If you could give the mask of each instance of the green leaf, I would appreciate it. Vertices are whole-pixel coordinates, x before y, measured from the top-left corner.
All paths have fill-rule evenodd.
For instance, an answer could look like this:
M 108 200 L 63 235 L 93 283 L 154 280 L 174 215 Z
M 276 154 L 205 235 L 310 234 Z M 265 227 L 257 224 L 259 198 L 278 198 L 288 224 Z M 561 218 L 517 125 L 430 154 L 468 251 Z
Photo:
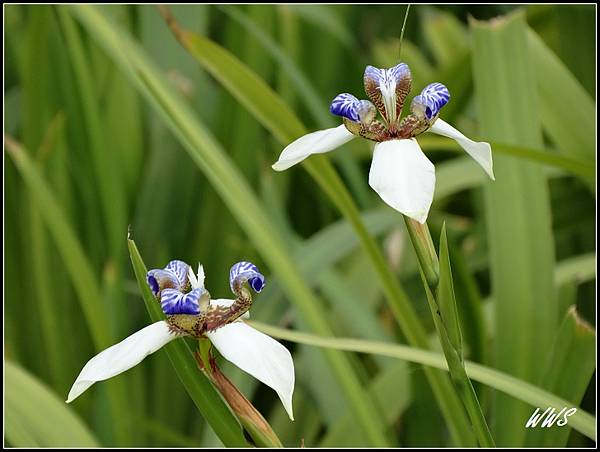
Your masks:
M 46 447 L 61 448 L 70 447 L 79 448 L 88 447 L 92 448 L 100 446 L 85 424 L 64 401 L 58 398 L 49 388 L 23 368 L 9 360 L 5 359 L 4 363 L 5 377 L 5 438 L 12 447 Z
M 284 329 L 254 321 L 248 321 L 252 326 L 273 337 L 304 344 L 362 353 L 383 355 L 441 369 L 447 370 L 447 362 L 442 354 L 409 346 L 347 338 L 337 338 L 317 336 L 312 334 Z M 537 386 L 498 370 L 465 360 L 465 367 L 469 378 L 487 385 L 512 397 L 527 403 L 533 407 L 555 407 L 559 409 L 572 404 L 568 401 Z M 569 418 L 569 425 L 589 438 L 595 441 L 596 435 L 595 425 L 596 421 L 594 416 L 578 407 L 577 412 Z
M 444 222 L 440 238 L 439 253 L 439 281 L 437 291 L 437 300 L 442 319 L 446 327 L 450 341 L 455 350 L 462 354 L 462 338 L 457 308 L 457 304 L 454 292 L 454 287 L 449 255 L 445 224 Z
M 596 141 L 593 132 L 595 128 L 596 120 L 594 101 L 577 80 L 554 53 L 550 50 L 535 32 L 528 30 L 526 44 L 530 58 L 529 64 L 533 63 L 539 95 L 539 114 L 545 131 L 561 150 L 564 154 L 583 159 L 593 165 L 595 158 Z
M 97 350 L 101 350 L 109 345 L 111 341 L 106 327 L 108 323 L 107 318 L 94 272 L 73 230 L 65 218 L 59 205 L 36 166 L 29 156 L 27 151 L 18 143 L 9 138 L 5 138 L 5 144 L 9 155 L 17 167 L 28 188 L 32 193 L 37 202 L 42 216 L 62 256 L 78 296 L 79 301 Z
M 392 364 L 381 371 L 371 382 L 368 389 L 385 415 L 386 421 L 390 424 L 394 424 L 411 403 L 410 370 L 405 362 L 400 361 Z M 365 442 L 355 427 L 351 414 L 347 412 L 336 420 L 335 424 L 330 427 L 318 447 L 322 448 L 359 447 Z
M 596 51 L 596 42 L 589 37 L 595 36 L 596 14 L 596 6 L 592 4 L 585 5 L 566 4 L 552 7 L 559 34 L 559 55 L 575 76 L 592 96 L 595 96 L 595 88 L 596 80 L 595 73 Z
M 423 28 L 424 36 L 439 66 L 446 66 L 454 62 L 458 58 L 463 55 L 468 43 L 466 30 L 460 21 L 452 14 L 438 10 L 432 7 L 426 7 L 421 10 L 423 14 Z
M 183 339 L 179 339 L 167 344 L 164 348 L 181 382 L 199 410 L 226 447 L 248 447 L 240 426 L 237 420 L 208 379 L 199 369 L 190 349 Z M 128 245 L 131 259 L 138 285 L 150 317 L 153 322 L 164 320 L 165 316 L 156 299 L 153 295 L 146 281 L 147 269 L 133 240 L 128 239 Z
M 559 286 L 569 281 L 574 281 L 580 283 L 594 279 L 596 275 L 596 253 L 589 253 L 562 260 L 556 265 L 555 272 L 555 283 Z
M 576 306 L 572 305 L 565 316 L 561 325 L 557 332 L 552 349 L 552 354 L 546 366 L 540 386 L 571 403 L 564 406 L 568 409 L 580 404 L 596 368 L 596 335 L 594 329 L 577 314 Z M 565 447 L 571 430 L 568 426 L 561 428 L 545 429 L 540 427 L 528 430 L 527 447 Z M 546 409 L 542 405 L 540 409 Z
M 115 154 L 115 150 L 105 144 L 104 130 L 99 105 L 99 97 L 95 90 L 92 67 L 85 54 L 81 38 L 73 20 L 63 8 L 56 8 L 58 17 L 64 36 L 74 74 L 74 78 L 78 95 L 77 99 L 81 107 L 87 140 L 94 171 L 95 181 L 99 188 L 102 213 L 101 217 L 103 222 L 109 248 L 108 253 L 116 265 L 123 248 L 123 231 L 126 226 L 126 215 L 125 192 L 123 185 L 119 155 Z M 114 177 L 106 178 L 106 174 L 110 174 Z
M 495 302 L 496 339 L 495 344 L 496 364 L 499 369 L 531 382 L 537 381 L 549 353 L 548 346 L 557 324 L 557 307 L 553 279 L 554 257 L 549 196 L 547 182 L 541 168 L 530 162 L 520 161 L 497 154 L 494 159 L 495 182 L 488 182 L 484 187 L 492 286 Z M 528 47 L 527 32 L 524 15 L 519 12 L 513 15 L 487 22 L 472 21 L 474 45 L 473 61 L 476 101 L 479 113 L 481 133 L 488 140 L 528 147 L 542 147 L 541 121 L 537 109 L 539 99 L 531 59 L 535 57 Z M 495 436 L 499 446 L 518 446 L 522 444 L 526 431 L 523 427 L 531 414 L 529 406 L 499 394 L 495 402 Z
M 9 155 L 15 164 L 32 196 L 36 201 L 41 217 L 47 226 L 61 256 L 77 295 L 77 299 L 81 307 L 96 350 L 100 351 L 109 346 L 111 342 L 105 305 L 103 303 L 93 269 L 71 226 L 67 221 L 57 201 L 44 179 L 24 148 L 9 137 L 5 137 L 5 145 Z M 129 438 L 127 432 L 132 420 L 130 411 L 125 400 L 127 389 L 123 380 L 109 382 L 109 400 L 111 415 L 121 417 L 121 422 L 115 427 L 119 439 L 125 441 Z
M 294 4 L 290 4 L 280 7 L 289 9 L 300 17 L 318 27 L 322 30 L 338 40 L 342 44 L 349 49 L 353 49 L 355 45 L 355 36 L 347 26 L 346 22 L 342 21 L 333 9 L 333 5 L 324 5 L 314 4 L 308 5 Z
M 471 272 L 467 263 L 467 259 L 463 254 L 462 250 L 450 239 L 448 242 L 453 279 L 455 297 L 458 301 L 457 306 L 458 315 L 462 336 L 468 350 L 464 350 L 473 361 L 488 364 L 488 347 L 487 334 L 482 307 L 483 303 L 481 295 L 475 277 Z

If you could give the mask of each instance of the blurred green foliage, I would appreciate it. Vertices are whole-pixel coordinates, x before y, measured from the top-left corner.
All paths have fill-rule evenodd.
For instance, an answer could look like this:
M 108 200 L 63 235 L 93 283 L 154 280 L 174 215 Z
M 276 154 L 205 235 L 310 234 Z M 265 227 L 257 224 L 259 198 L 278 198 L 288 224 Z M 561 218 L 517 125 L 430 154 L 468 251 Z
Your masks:
M 5 391 L 14 395 L 5 406 L 7 446 L 72 446 L 73 435 L 61 441 L 58 431 L 76 431 L 82 446 L 217 446 L 221 444 L 180 383 L 163 350 L 113 381 L 98 384 L 72 405 L 62 407 L 55 399 L 63 400 L 82 366 L 93 354 L 149 323 L 129 259 L 126 242 L 128 225 L 147 266 L 156 268 L 175 258 L 204 264 L 211 295 L 228 297 L 228 268 L 240 259 L 253 261 L 269 276 L 270 250 L 257 248 L 213 180 L 185 150 L 185 140 L 173 133 L 157 107 L 145 99 L 130 77 L 67 7 L 7 5 L 5 11 L 5 134 L 22 145 L 35 165 L 29 176 L 5 153 L 5 363 Z M 400 57 L 410 65 L 414 78 L 412 97 L 430 81 L 446 83 L 454 97 L 441 115 L 467 135 L 497 143 L 497 185 L 486 181 L 478 167 L 442 140 L 425 136 L 421 145 L 436 165 L 437 187 L 429 224 L 436 238 L 445 219 L 460 322 L 467 359 L 512 373 L 595 414 L 595 229 L 595 6 L 413 5 Z M 265 217 L 285 242 L 289 259 L 321 301 L 320 314 L 338 336 L 404 343 L 407 337 L 394 318 L 374 269 L 345 217 L 301 166 L 280 174 L 270 170 L 283 144 L 227 86 L 204 70 L 179 44 L 153 5 L 97 7 L 118 33 L 128 34 L 213 136 L 261 205 L 244 205 L 244 215 Z M 228 50 L 272 88 L 310 131 L 338 124 L 327 112 L 328 102 L 341 91 L 363 97 L 362 74 L 366 63 L 385 68 L 398 62 L 400 28 L 406 6 L 335 5 L 219 6 L 173 6 L 179 24 Z M 370 444 L 324 356 L 311 346 L 286 342 L 296 362 L 295 422 L 290 424 L 274 393 L 224 362 L 224 370 L 263 414 L 286 446 L 362 446 Z M 359 384 L 370 392 L 392 446 L 451 446 L 455 444 L 421 366 L 375 355 L 348 354 L 348 365 Z M 408 236 L 399 215 L 386 207 L 366 183 L 371 153 L 367 142 L 355 140 L 329 156 L 358 206 L 363 219 L 431 337 L 432 348 L 439 349 Z M 591 441 L 578 432 L 527 436 L 520 418 L 507 425 L 512 399 L 506 396 L 498 406 L 495 391 L 481 384 L 475 386 L 498 445 L 591 446 Z M 266 323 L 308 331 L 312 326 L 282 282 L 268 276 L 269 286 L 253 306 L 252 317 Z M 524 12 L 522 28 L 503 41 L 504 16 Z M 48 415 L 32 416 L 31 397 L 15 397 L 15 393 L 41 393 Z M 530 345 L 534 337 L 544 337 L 545 347 Z M 573 374 L 557 373 L 556 367 L 568 365 Z M 50 418 L 63 424 L 49 431 Z

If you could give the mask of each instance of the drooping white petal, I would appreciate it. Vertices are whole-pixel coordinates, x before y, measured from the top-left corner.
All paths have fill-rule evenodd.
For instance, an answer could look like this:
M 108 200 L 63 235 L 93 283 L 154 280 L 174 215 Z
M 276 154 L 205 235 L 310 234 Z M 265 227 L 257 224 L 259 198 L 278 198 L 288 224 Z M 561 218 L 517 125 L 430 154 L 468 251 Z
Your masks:
M 432 202 L 435 185 L 435 167 L 424 154 L 414 137 L 413 139 L 392 140 L 379 143 L 375 145 L 373 158 L 369 174 L 369 184 L 387 204 L 405 215 L 423 223 L 426 219 Z
M 277 171 L 283 171 L 300 162 L 312 154 L 328 152 L 341 146 L 355 137 L 352 133 L 348 131 L 344 125 L 315 132 L 302 136 L 287 146 L 282 152 L 278 161 L 271 167 Z
M 231 306 L 235 301 L 236 300 L 230 299 L 213 299 L 215 300 L 210 300 L 210 306 L 226 307 L 226 308 Z M 239 317 L 239 319 L 235 321 L 241 321 L 241 319 L 249 319 L 250 315 L 249 311 L 246 311 L 243 315 Z
M 293 420 L 292 398 L 295 381 L 294 366 L 291 354 L 283 345 L 270 337 L 256 330 L 243 322 L 234 322 L 207 334 L 213 344 L 225 358 L 263 383 L 275 390 L 289 416 Z
M 439 117 L 428 131 L 434 133 L 454 139 L 459 144 L 485 171 L 492 180 L 496 180 L 493 171 L 493 165 L 491 147 L 488 142 L 475 142 L 464 135 L 459 131 L 441 119 Z
M 165 321 L 160 321 L 146 327 L 114 345 L 106 349 L 88 361 L 81 371 L 70 391 L 66 402 L 70 403 L 96 382 L 111 378 L 137 365 L 147 356 L 153 353 L 171 341 L 179 336 L 169 331 L 169 327 Z

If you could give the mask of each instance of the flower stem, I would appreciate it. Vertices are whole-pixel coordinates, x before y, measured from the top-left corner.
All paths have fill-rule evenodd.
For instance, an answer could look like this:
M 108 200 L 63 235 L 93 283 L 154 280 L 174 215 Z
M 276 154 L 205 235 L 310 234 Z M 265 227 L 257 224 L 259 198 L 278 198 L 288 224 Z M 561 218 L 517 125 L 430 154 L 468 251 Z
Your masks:
M 412 243 L 418 258 L 420 267 L 424 274 L 430 289 L 434 291 L 439 282 L 439 262 L 427 224 L 422 224 L 406 216 L 403 216 Z
M 454 387 L 466 410 L 479 443 L 483 447 L 495 447 L 494 441 L 482 411 L 472 384 L 466 373 L 461 344 L 459 323 L 456 313 L 454 294 L 448 262 L 444 268 L 444 274 L 440 275 L 440 261 L 436 253 L 427 224 L 421 224 L 405 216 L 405 223 L 419 262 L 422 277 L 429 305 L 446 360 Z M 442 297 L 450 295 L 452 306 L 441 306 Z M 445 279 L 446 284 L 442 287 L 440 283 L 441 276 Z M 447 254 L 442 254 L 442 248 L 439 253 L 443 258 L 447 258 Z M 445 240 L 445 228 L 442 234 Z
M 224 397 L 244 428 L 250 435 L 258 447 L 283 447 L 282 443 L 269 424 L 260 413 L 252 404 L 220 370 L 210 352 L 210 341 L 207 339 L 200 339 L 199 351 L 194 354 L 199 367 L 205 374 Z

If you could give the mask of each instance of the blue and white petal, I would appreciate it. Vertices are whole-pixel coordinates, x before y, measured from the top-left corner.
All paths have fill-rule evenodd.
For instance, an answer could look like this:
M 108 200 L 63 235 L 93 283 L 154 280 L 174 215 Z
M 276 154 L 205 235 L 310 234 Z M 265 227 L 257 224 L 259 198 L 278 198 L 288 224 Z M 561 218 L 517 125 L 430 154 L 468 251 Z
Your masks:
M 389 124 L 395 123 L 399 118 L 405 98 L 410 90 L 412 79 L 409 67 L 406 63 L 401 63 L 389 69 L 381 69 L 370 66 L 366 67 L 363 78 L 365 92 Z
M 275 171 L 283 171 L 300 162 L 312 154 L 325 153 L 336 149 L 356 137 L 348 131 L 343 124 L 335 128 L 332 128 L 310 133 L 299 138 L 287 146 L 282 152 L 278 160 L 272 167 Z
M 146 327 L 114 345 L 106 349 L 88 361 L 79 374 L 68 395 L 66 402 L 70 403 L 96 382 L 106 380 L 122 373 L 135 366 L 148 356 L 179 336 L 175 333 L 171 332 L 168 325 L 165 321 L 160 321 Z
M 233 265 L 230 270 L 230 287 L 233 292 L 237 293 L 239 289 L 246 281 L 256 292 L 260 292 L 263 288 L 265 284 L 265 279 L 256 266 L 250 262 L 242 261 Z
M 358 109 L 360 102 L 356 97 L 348 93 L 342 93 L 335 97 L 332 102 L 330 106 L 330 112 L 335 115 L 344 117 L 353 121 L 358 122 L 360 121 L 358 113 Z
M 167 288 L 171 288 L 179 290 L 180 286 L 179 281 L 177 277 L 173 272 L 169 270 L 159 269 L 152 269 L 147 274 L 147 282 L 152 291 L 155 296 L 158 296 L 162 290 Z
M 335 97 L 330 106 L 330 111 L 332 114 L 346 118 L 352 121 L 367 124 L 373 121 L 376 116 L 376 110 L 374 105 L 368 100 L 360 100 L 348 93 L 343 93 Z
M 150 270 L 147 274 L 147 282 L 155 296 L 158 296 L 161 291 L 166 288 L 171 288 L 183 291 L 189 286 L 188 277 L 189 265 L 182 261 L 178 260 L 174 260 L 169 262 L 164 269 L 156 269 Z
M 166 315 L 177 315 L 179 314 L 200 315 L 200 299 L 207 293 L 205 289 L 197 288 L 186 294 L 183 293 L 175 289 L 168 288 L 163 290 L 161 294 L 161 308 Z
M 171 260 L 164 269 L 173 272 L 176 276 L 179 283 L 180 288 L 183 289 L 187 287 L 188 283 L 188 271 L 190 267 L 188 264 L 180 260 Z
M 496 180 L 493 171 L 493 163 L 490 143 L 484 142 L 476 142 L 468 138 L 459 131 L 444 121 L 438 118 L 427 131 L 454 139 L 468 154 L 481 166 L 492 180 Z
M 428 120 L 430 120 L 439 114 L 442 107 L 447 104 L 450 98 L 449 90 L 442 84 L 437 82 L 429 85 L 423 89 L 421 93 L 413 99 L 411 106 L 411 112 L 418 116 L 424 117 Z
M 295 384 L 295 376 L 293 359 L 289 351 L 281 344 L 267 335 L 256 330 L 243 322 L 234 322 L 207 333 L 208 338 L 223 357 L 241 369 L 276 391 L 289 417 L 293 420 L 292 398 Z
M 421 223 L 425 222 L 432 202 L 435 186 L 435 168 L 422 151 L 416 140 L 412 139 L 392 140 L 379 143 L 375 145 L 372 163 L 369 174 L 369 184 L 379 195 L 383 201 L 401 213 Z

